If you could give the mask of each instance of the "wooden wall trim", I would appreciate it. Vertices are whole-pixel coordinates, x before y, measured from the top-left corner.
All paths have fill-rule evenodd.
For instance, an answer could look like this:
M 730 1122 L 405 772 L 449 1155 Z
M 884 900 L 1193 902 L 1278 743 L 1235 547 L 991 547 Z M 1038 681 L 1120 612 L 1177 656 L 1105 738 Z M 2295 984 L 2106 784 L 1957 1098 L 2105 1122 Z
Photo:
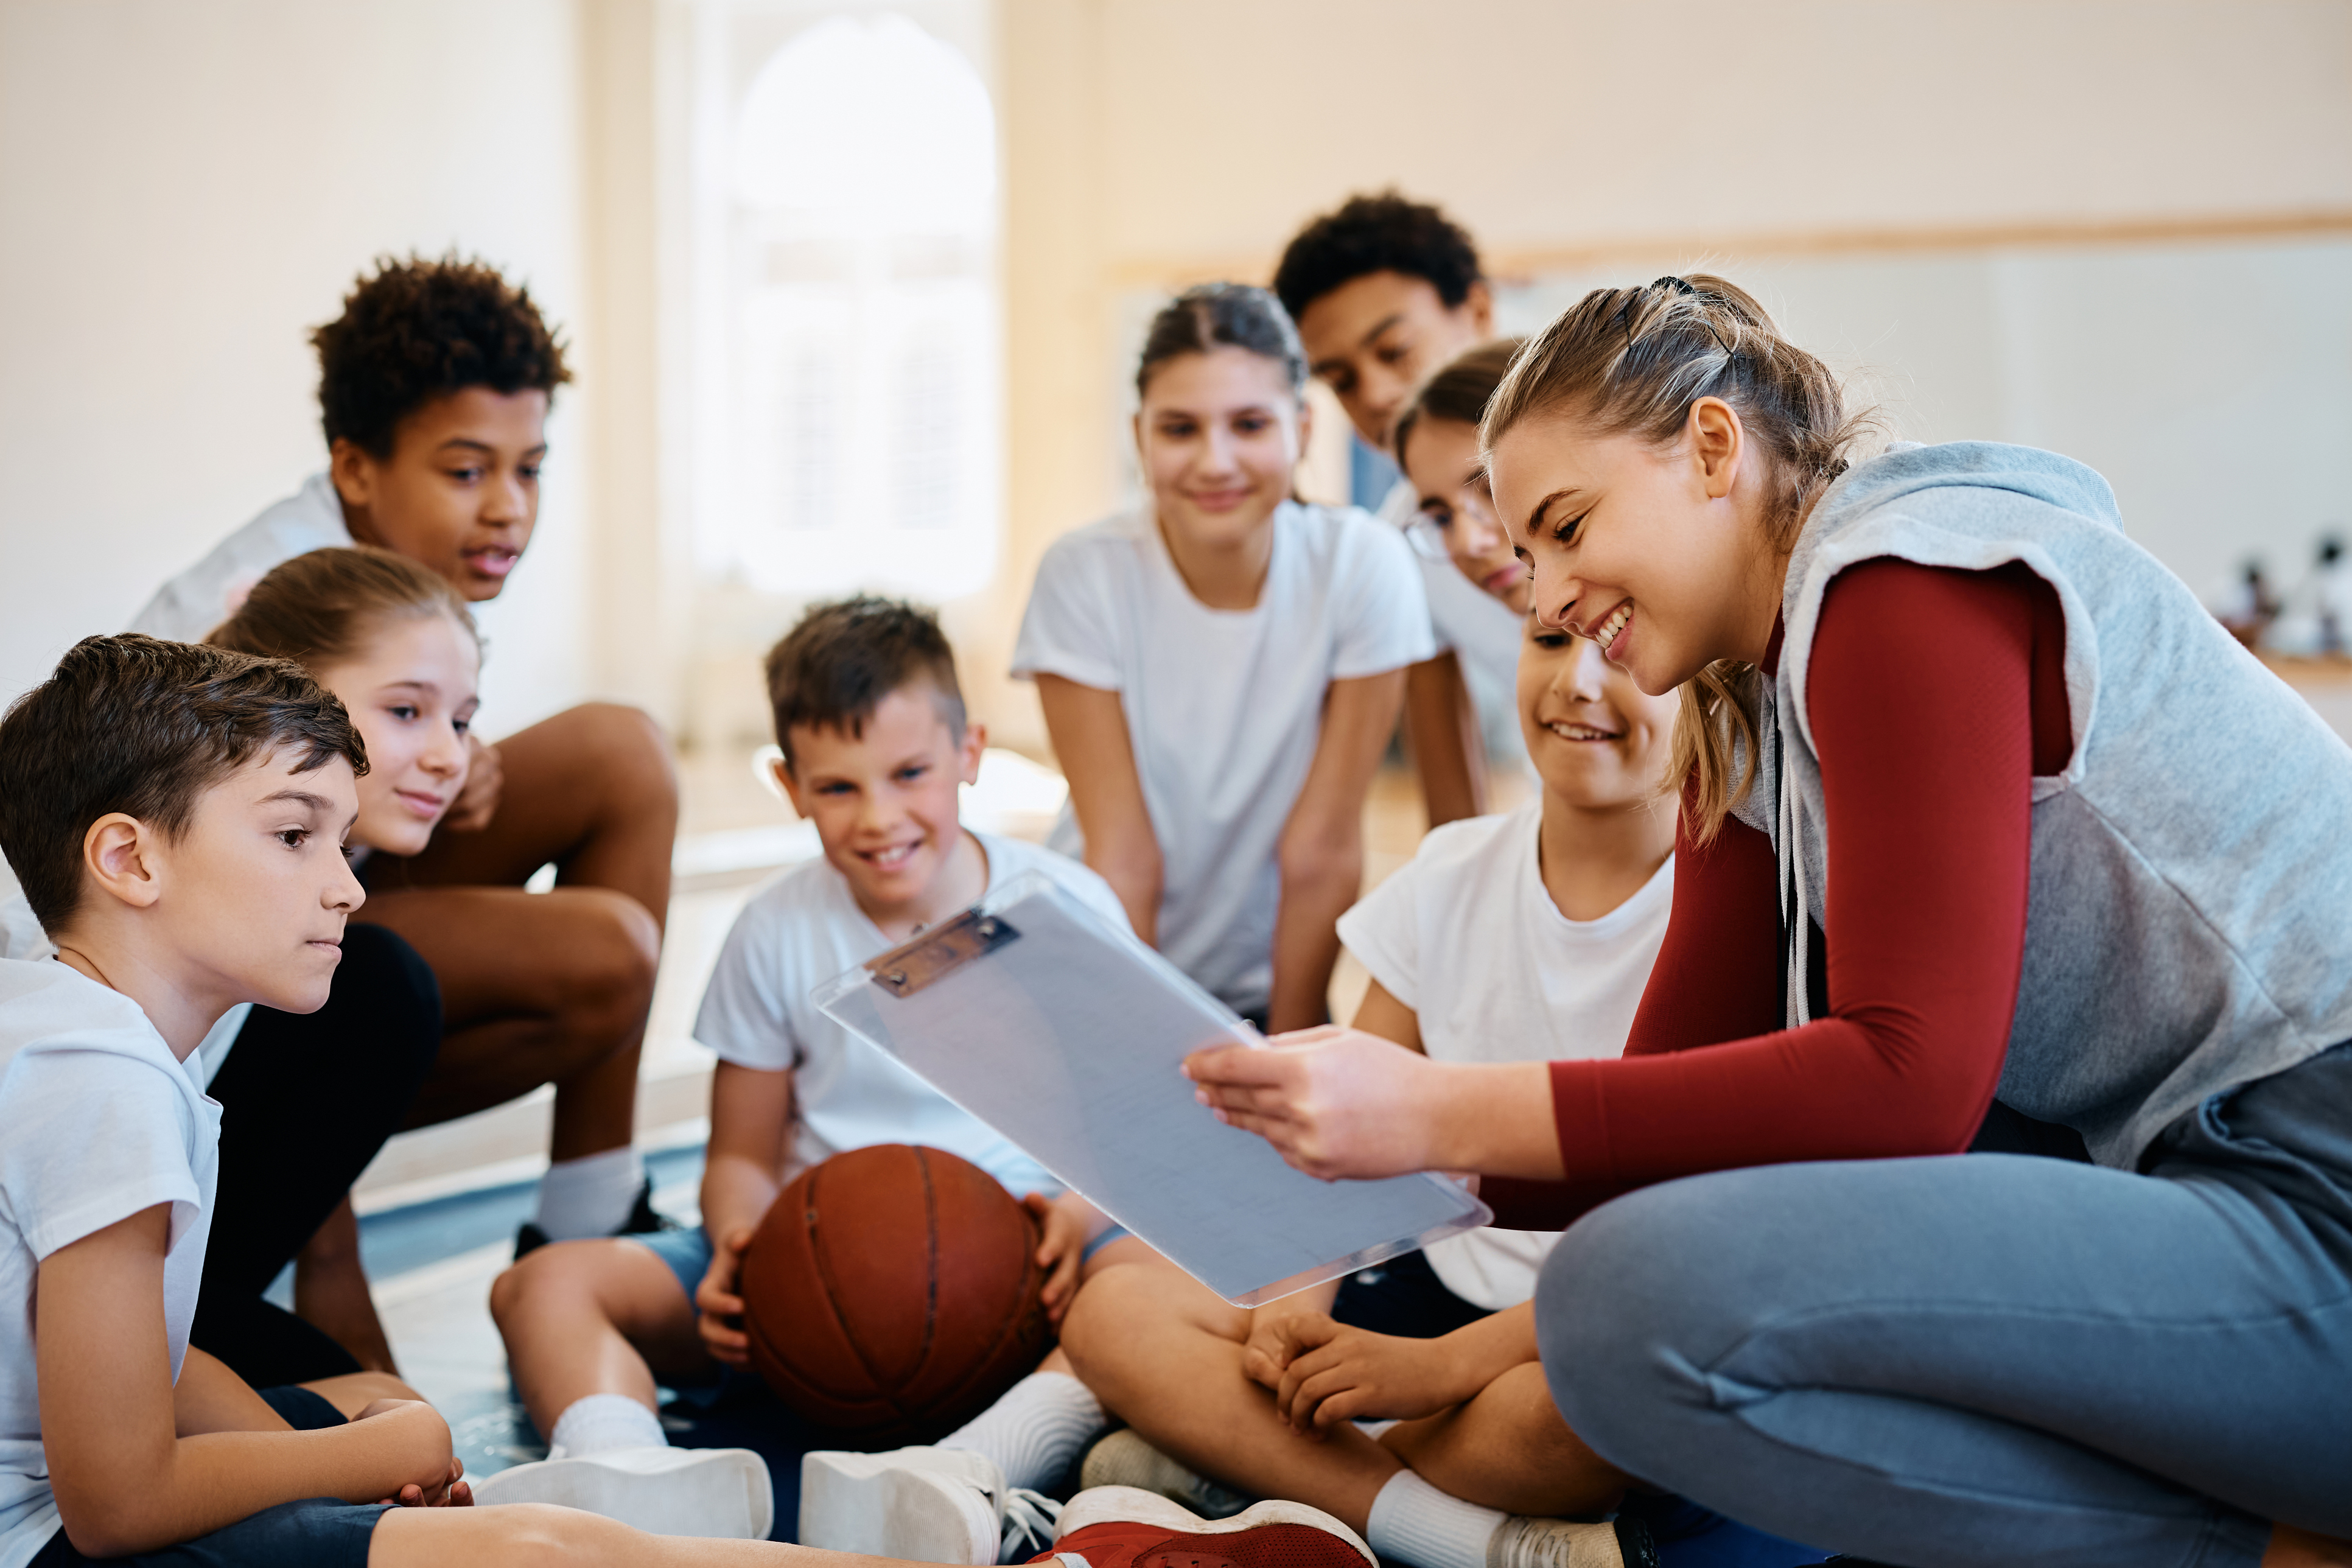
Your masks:
M 1494 277 L 1506 280 L 1662 258 L 1752 259 L 1768 257 L 1829 256 L 2154 246 L 2255 240 L 2292 240 L 2352 235 L 2352 207 L 2135 218 L 2025 221 L 1990 224 L 1766 231 L 1735 234 L 1632 237 L 1570 245 L 1490 247 L 1486 259 Z M 1234 254 L 1219 257 L 1135 257 L 1115 259 L 1108 269 L 1110 282 L 1118 288 L 1176 288 L 1216 279 L 1261 279 L 1271 275 L 1276 256 Z

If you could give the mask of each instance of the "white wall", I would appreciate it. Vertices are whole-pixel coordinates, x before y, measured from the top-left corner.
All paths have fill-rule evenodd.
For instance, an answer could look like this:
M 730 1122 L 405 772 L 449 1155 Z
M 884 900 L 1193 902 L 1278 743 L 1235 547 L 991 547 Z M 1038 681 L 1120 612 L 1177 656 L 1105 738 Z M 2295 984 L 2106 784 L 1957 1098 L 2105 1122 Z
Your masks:
M 119 628 L 163 579 L 324 463 L 307 329 L 333 316 L 352 278 L 378 253 L 460 247 L 508 268 L 594 360 L 577 314 L 583 292 L 577 26 L 570 0 L 14 0 L 0 8 L 0 694 L 21 690 L 79 636 Z M 484 722 L 496 734 L 578 699 L 586 635 L 580 606 L 588 565 L 580 447 L 590 383 L 559 398 L 541 531 L 513 588 L 485 619 L 496 641 Z
M 2321 454 L 2341 450 L 2352 426 L 2352 237 L 1811 257 L 1672 254 L 1552 274 L 1500 291 L 1502 328 L 1530 331 L 1591 287 L 1640 282 L 1702 262 L 1752 289 L 1791 335 L 1846 376 L 1855 405 L 1876 406 L 1890 435 L 1916 440 L 1998 439 L 2060 451 L 2098 468 L 2115 486 L 2127 531 L 2202 595 L 2216 591 L 2250 555 L 2263 558 L 2274 586 L 2293 586 L 2309 565 L 2322 532 L 2352 533 L 2352 500 Z
M 1865 378 L 1906 437 L 2030 441 L 2084 458 L 2115 481 L 2131 531 L 2202 592 L 2251 551 L 2292 583 L 2322 525 L 2352 521 L 2325 458 L 2352 428 L 2352 11 L 2346 0 L 1690 0 L 1670 6 L 1599 0 L 1011 0 L 1000 9 L 1006 117 L 1011 534 L 991 618 L 971 626 L 966 681 L 1003 737 L 1041 744 L 1033 695 L 1000 676 L 1031 574 L 1050 540 L 1115 502 L 1123 479 L 1121 337 L 1142 301 L 1203 277 L 1266 280 L 1288 236 L 1351 192 L 1393 186 L 1444 205 L 1475 233 L 1523 330 L 1598 282 L 1625 283 L 1706 264 L 1756 288 L 1798 339 Z

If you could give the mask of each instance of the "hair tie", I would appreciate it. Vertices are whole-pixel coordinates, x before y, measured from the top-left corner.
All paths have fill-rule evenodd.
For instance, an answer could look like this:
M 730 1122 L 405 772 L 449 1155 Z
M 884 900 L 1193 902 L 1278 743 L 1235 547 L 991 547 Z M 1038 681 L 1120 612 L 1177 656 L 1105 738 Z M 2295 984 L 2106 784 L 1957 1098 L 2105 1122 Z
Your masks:
M 1632 316 L 1634 309 L 1645 289 L 1628 290 L 1628 297 L 1617 314 L 1617 319 L 1625 334 L 1627 354 L 1631 355 L 1635 346 Z M 1670 289 L 1680 294 L 1696 298 L 1709 298 L 1707 291 L 1699 289 L 1687 279 L 1678 275 L 1668 275 L 1654 280 L 1647 289 Z M 1740 357 L 1725 341 L 1711 321 L 1702 315 L 1701 323 L 1727 357 L 1727 368 Z
M 1670 275 L 1655 279 L 1650 287 L 1655 289 L 1670 289 L 1683 295 L 1696 298 L 1711 297 L 1707 291 L 1699 289 L 1687 279 L 1678 275 Z M 1725 341 L 1711 320 L 1702 316 L 1702 322 L 1727 359 L 1727 368 L 1740 357 Z

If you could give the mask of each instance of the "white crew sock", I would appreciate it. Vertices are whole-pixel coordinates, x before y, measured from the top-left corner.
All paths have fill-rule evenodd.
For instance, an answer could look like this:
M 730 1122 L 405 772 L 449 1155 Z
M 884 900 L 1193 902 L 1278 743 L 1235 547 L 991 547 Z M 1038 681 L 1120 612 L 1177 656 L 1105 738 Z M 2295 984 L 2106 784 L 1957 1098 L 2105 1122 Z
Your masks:
M 550 1458 L 577 1458 L 619 1448 L 668 1447 L 667 1435 L 655 1413 L 644 1405 L 627 1396 L 605 1394 L 582 1397 L 564 1408 L 550 1435 Z
M 1382 1559 L 1392 1557 L 1421 1568 L 1486 1568 L 1488 1542 L 1507 1518 L 1505 1513 L 1460 1500 L 1444 1492 L 1408 1468 L 1394 1475 L 1373 1500 L 1365 1538 Z
M 626 1223 L 646 1178 L 642 1160 L 635 1146 L 625 1146 L 551 1164 L 541 1181 L 534 1221 L 551 1241 L 613 1236 Z
M 1056 1482 L 1108 1423 L 1103 1408 L 1080 1381 L 1065 1373 L 1040 1372 L 1024 1377 L 981 1415 L 940 1441 L 939 1447 L 973 1450 L 994 1461 L 1010 1487 L 1041 1489 Z

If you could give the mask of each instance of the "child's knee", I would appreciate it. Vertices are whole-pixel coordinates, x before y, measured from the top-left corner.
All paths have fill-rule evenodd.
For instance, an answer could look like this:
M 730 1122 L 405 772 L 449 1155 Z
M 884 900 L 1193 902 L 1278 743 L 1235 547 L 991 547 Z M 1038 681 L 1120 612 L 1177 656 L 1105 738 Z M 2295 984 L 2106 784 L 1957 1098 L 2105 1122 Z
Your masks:
M 584 745 L 593 751 L 600 776 L 641 805 L 656 796 L 675 803 L 678 794 L 670 742 L 657 722 L 641 709 L 624 704 L 594 701 L 572 710 Z
M 562 987 L 576 1006 L 599 1012 L 616 1011 L 634 1021 L 650 999 L 660 961 L 661 928 L 642 904 L 625 893 L 604 888 L 576 887 L 564 889 L 570 919 L 565 924 L 560 962 L 569 977 Z
M 1141 1266 L 1114 1265 L 1089 1275 L 1079 1287 L 1059 1329 L 1059 1346 L 1085 1379 L 1089 1360 L 1109 1352 L 1121 1341 L 1120 1324 L 1131 1321 L 1131 1314 L 1143 1300 L 1137 1291 L 1135 1277 L 1146 1271 Z
M 503 1568 L 549 1568 L 604 1560 L 604 1551 L 633 1540 L 643 1545 L 645 1538 L 611 1521 L 574 1509 L 542 1504 L 515 1503 L 482 1510 L 495 1517 L 497 1560 Z
M 503 1270 L 492 1282 L 489 1300 L 492 1317 L 503 1334 L 509 1334 L 550 1304 L 576 1310 L 581 1303 L 597 1299 L 597 1257 L 610 1243 L 600 1240 L 553 1242 L 537 1249 Z

